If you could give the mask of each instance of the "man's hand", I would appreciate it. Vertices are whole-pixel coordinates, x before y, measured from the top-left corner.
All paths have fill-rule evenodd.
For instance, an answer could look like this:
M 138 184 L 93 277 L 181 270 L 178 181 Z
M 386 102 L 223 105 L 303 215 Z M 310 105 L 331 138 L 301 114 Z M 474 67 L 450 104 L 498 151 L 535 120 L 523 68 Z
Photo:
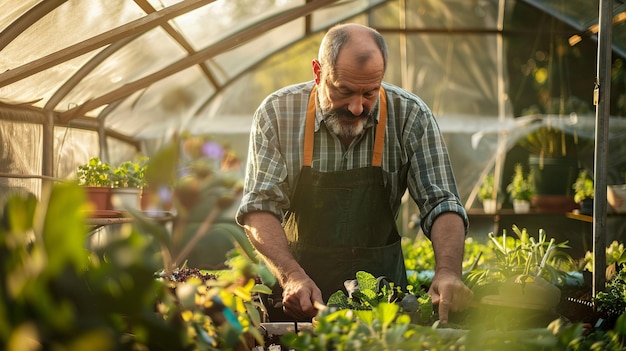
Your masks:
M 453 273 L 444 271 L 436 273 L 434 277 L 428 293 L 431 297 L 434 305 L 438 305 L 439 319 L 442 324 L 444 324 L 448 322 L 449 311 L 455 312 L 464 310 L 471 304 L 474 294 L 463 282 L 460 277 Z
M 473 298 L 473 293 L 463 282 L 461 278 L 462 270 L 462 263 L 464 252 L 464 242 L 465 238 L 464 225 L 461 216 L 452 212 L 448 212 L 440 214 L 435 220 L 431 232 L 431 239 L 435 255 L 436 264 L 435 275 L 428 293 L 431 297 L 434 304 L 439 306 L 439 317 L 441 323 L 447 323 L 449 311 L 461 311 L 469 306 Z
M 315 283 L 305 274 L 294 274 L 288 277 L 283 286 L 283 308 L 284 312 L 297 320 L 307 320 L 316 316 L 318 311 L 318 306 L 323 306 L 323 302 L 321 292 Z
M 316 307 L 323 306 L 321 291 L 293 257 L 289 249 L 284 230 L 276 216 L 268 212 L 259 211 L 248 213 L 244 219 L 244 228 L 251 242 L 265 261 L 272 272 L 278 279 L 283 289 L 283 308 L 285 313 L 298 320 L 310 319 L 318 314 Z

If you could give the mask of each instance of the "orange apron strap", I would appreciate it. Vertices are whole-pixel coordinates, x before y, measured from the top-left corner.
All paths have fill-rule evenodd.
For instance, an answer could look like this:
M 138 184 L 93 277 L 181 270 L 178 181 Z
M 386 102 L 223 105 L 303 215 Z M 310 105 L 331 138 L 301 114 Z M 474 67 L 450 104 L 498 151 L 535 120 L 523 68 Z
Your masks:
M 378 123 L 376 128 L 376 132 L 374 144 L 374 148 L 372 158 L 372 166 L 376 167 L 380 167 L 382 164 L 382 158 L 384 142 L 385 134 L 386 130 L 387 108 L 387 101 L 385 91 L 381 85 L 380 92 L 380 101 L 379 105 L 380 110 Z
M 309 100 L 307 108 L 305 127 L 304 146 L 304 153 L 303 166 L 311 166 L 312 164 L 313 153 L 314 143 L 315 115 L 316 109 L 315 97 L 316 91 L 316 86 L 314 85 L 311 91 Z
M 314 127 L 316 106 L 315 102 L 316 86 L 313 86 L 307 107 L 304 142 L 304 153 L 303 166 L 311 166 L 312 162 L 314 142 Z M 382 153 L 384 145 L 384 141 L 386 128 L 387 110 L 387 102 L 385 92 L 381 85 L 380 92 L 380 111 L 379 120 L 376 129 L 376 133 L 372 158 L 372 166 L 379 167 L 382 165 Z

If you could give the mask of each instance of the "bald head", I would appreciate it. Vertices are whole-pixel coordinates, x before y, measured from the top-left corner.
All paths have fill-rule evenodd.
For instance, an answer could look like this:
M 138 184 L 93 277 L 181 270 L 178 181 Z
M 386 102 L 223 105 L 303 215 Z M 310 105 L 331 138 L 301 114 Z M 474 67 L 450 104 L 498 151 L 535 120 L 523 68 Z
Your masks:
M 385 70 L 387 63 L 387 46 L 383 37 L 375 30 L 369 27 L 358 24 L 342 24 L 332 27 L 325 35 L 320 46 L 318 55 L 318 59 L 322 66 L 334 68 L 336 65 L 340 55 L 348 59 L 358 66 L 363 66 L 374 60 L 378 60 L 382 57 Z

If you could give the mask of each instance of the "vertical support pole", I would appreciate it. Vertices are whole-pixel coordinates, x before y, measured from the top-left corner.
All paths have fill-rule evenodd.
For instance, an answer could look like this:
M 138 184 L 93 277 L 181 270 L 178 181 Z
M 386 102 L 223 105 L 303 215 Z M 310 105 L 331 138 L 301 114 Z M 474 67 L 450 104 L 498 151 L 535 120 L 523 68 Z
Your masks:
M 504 25 L 504 0 L 498 0 L 498 12 L 497 25 L 496 46 L 497 50 L 496 59 L 497 80 L 496 85 L 498 109 L 498 122 L 501 123 L 505 121 L 505 98 L 506 94 L 504 76 L 504 46 L 502 33 Z M 498 131 L 498 137 L 495 160 L 494 171 L 494 187 L 496 191 L 494 192 L 493 199 L 496 200 L 496 213 L 501 208 L 497 201 L 498 194 L 501 188 L 503 169 L 506 156 L 506 142 L 508 138 L 508 132 L 506 129 Z M 498 228 L 498 221 L 495 221 Z M 498 234 L 496 230 L 495 234 Z
M 45 117 L 42 124 L 42 175 L 53 177 L 54 149 L 54 113 L 51 111 L 44 111 Z
M 605 290 L 606 276 L 606 222 L 607 202 L 606 198 L 607 178 L 608 138 L 610 107 L 611 65 L 612 41 L 612 18 L 613 0 L 600 0 L 599 7 L 598 57 L 597 62 L 597 79 L 594 91 L 594 103 L 596 107 L 595 149 L 594 172 L 594 198 L 593 221 L 593 252 L 594 256 L 593 271 L 593 284 L 592 291 L 594 298 L 598 292 Z

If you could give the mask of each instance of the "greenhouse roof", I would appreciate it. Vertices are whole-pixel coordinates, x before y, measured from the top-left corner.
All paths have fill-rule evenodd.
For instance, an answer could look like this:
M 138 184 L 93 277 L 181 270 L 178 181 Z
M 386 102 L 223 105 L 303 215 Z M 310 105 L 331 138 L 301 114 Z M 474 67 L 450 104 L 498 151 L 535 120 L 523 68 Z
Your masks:
M 495 0 L 473 1 L 449 0 L 436 2 L 425 0 L 388 1 L 382 0 L 249 0 L 229 1 L 217 0 L 44 0 L 6 0 L 0 18 L 0 99 L 9 107 L 31 107 L 44 112 L 52 111 L 57 125 L 72 125 L 96 130 L 103 125 L 106 132 L 121 138 L 159 138 L 178 131 L 191 128 L 227 130 L 230 125 L 243 129 L 261 98 L 275 87 L 270 84 L 246 104 L 236 92 L 247 85 L 253 71 L 262 66 L 283 64 L 274 57 L 282 52 L 294 49 L 314 54 L 322 31 L 339 22 L 352 21 L 371 25 L 390 38 L 392 49 L 404 50 L 400 60 L 413 60 L 401 45 L 409 38 L 427 35 L 462 34 L 469 37 L 491 35 L 520 29 L 502 27 L 502 21 L 514 0 Z M 569 24 L 572 36 L 579 35 L 584 39 L 593 38 L 598 20 L 598 0 L 523 0 Z M 491 83 L 481 81 L 485 74 L 479 67 L 490 69 L 485 62 L 476 62 L 467 79 L 473 83 L 457 83 L 458 94 L 474 94 L 497 105 L 497 95 Z M 626 54 L 626 4 L 615 0 L 614 52 L 622 56 Z M 428 72 L 410 72 L 411 66 L 398 60 L 405 66 L 388 75 L 391 80 L 410 88 L 419 88 L 421 79 L 428 79 Z M 492 63 L 497 63 L 497 48 L 491 43 L 478 45 L 468 41 L 467 56 L 476 50 L 493 49 Z M 506 115 L 504 106 L 476 107 L 476 115 Z M 432 55 L 438 54 L 435 40 L 421 47 Z M 437 96 L 424 98 L 437 110 Z M 231 119 L 226 125 L 216 116 L 227 116 Z M 305 62 L 301 71 L 309 70 Z

